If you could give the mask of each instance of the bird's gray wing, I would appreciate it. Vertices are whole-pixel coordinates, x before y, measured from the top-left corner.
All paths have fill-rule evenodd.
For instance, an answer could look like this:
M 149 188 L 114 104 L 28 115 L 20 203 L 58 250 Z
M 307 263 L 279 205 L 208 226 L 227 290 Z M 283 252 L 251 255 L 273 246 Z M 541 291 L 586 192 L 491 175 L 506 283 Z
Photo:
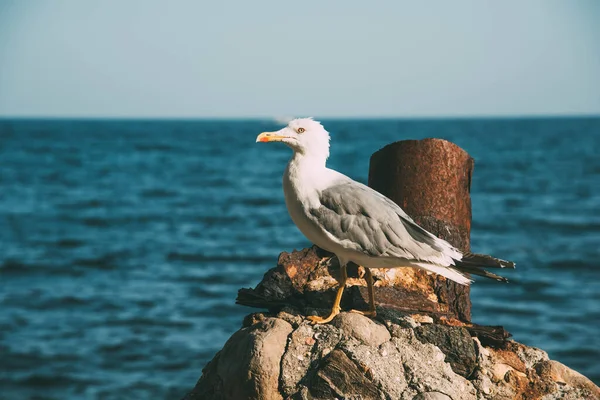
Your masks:
M 348 249 L 356 250 L 371 256 L 395 257 L 410 260 L 416 260 L 446 265 L 450 254 L 456 250 L 446 242 L 439 239 L 416 224 L 396 203 L 367 186 L 351 180 L 344 180 L 320 192 L 320 206 L 309 210 L 310 216 L 319 227 L 334 237 L 336 241 Z

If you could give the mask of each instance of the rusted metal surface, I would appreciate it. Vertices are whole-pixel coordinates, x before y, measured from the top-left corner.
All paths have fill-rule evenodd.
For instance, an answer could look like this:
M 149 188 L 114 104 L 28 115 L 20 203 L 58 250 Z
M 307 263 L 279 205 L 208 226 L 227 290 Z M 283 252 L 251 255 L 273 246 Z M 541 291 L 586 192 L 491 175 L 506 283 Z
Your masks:
M 439 139 L 401 141 L 388 145 L 372 155 L 369 173 L 369 186 L 387 196 L 401 206 L 419 225 L 463 251 L 470 251 L 471 206 L 470 187 L 474 162 L 467 152 L 451 142 Z M 414 278 L 407 283 L 408 288 L 423 291 L 423 287 L 430 287 L 436 295 L 439 303 L 447 305 L 450 312 L 455 314 L 461 321 L 471 321 L 471 305 L 468 287 L 454 283 L 440 276 L 428 275 L 422 271 L 413 272 Z

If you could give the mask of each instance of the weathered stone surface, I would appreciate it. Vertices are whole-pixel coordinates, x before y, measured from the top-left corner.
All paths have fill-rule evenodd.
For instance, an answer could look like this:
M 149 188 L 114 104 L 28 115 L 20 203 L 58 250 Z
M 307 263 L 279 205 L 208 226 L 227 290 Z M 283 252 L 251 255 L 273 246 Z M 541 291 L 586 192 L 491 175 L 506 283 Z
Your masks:
M 305 376 L 309 369 L 311 362 L 317 358 L 312 351 L 315 341 L 314 337 L 315 333 L 313 327 L 308 324 L 303 324 L 294 331 L 291 336 L 285 353 L 283 357 L 281 366 L 282 370 L 280 381 L 280 388 L 285 396 L 289 396 L 293 394 L 297 391 L 297 386 L 301 379 Z
M 469 332 L 472 336 L 476 337 L 480 340 L 483 345 L 488 346 L 499 348 L 505 346 L 508 338 L 513 336 L 508 332 L 501 326 L 483 326 L 475 324 L 469 324 L 464 326 Z
M 326 400 L 340 398 L 374 400 L 386 399 L 377 389 L 371 381 L 367 379 L 363 372 L 347 357 L 345 353 L 339 350 L 333 350 L 322 362 L 318 370 L 310 381 L 309 390 L 314 399 L 321 399 Z
M 432 345 L 422 343 L 416 339 L 411 329 L 403 329 L 401 337 L 394 338 L 378 347 L 368 346 L 356 340 L 350 340 L 342 345 L 342 349 L 355 362 L 363 367 L 369 377 L 391 398 L 412 398 L 417 394 L 429 391 L 445 393 L 456 399 L 475 399 L 475 391 L 472 385 L 465 379 L 455 374 L 444 360 L 444 355 L 439 349 Z
M 445 394 L 438 392 L 426 392 L 417 395 L 412 399 L 415 400 L 452 400 L 452 398 Z
M 453 372 L 451 366 L 444 361 L 445 356 L 440 349 L 431 344 L 426 344 L 422 343 L 417 339 L 412 330 L 406 330 L 407 336 L 404 338 L 393 338 L 392 341 L 396 346 L 403 359 L 403 363 L 405 371 L 405 375 L 410 388 L 416 392 L 414 395 L 425 392 L 438 392 L 446 394 L 450 397 L 457 400 L 464 399 L 476 399 L 476 392 L 473 386 L 468 380 Z
M 205 368 L 202 376 L 194 389 L 184 399 L 189 400 L 232 400 L 245 399 L 278 400 L 283 398 L 278 389 L 281 359 L 285 350 L 288 336 L 292 331 L 292 325 L 278 318 L 267 318 L 249 327 L 242 328 L 229 339 L 223 348 Z
M 465 327 L 434 324 L 420 325 L 408 322 L 407 315 L 393 311 L 383 313 L 381 322 L 371 320 L 359 314 L 343 313 L 334 319 L 335 323 L 324 325 L 311 325 L 291 308 L 275 317 L 257 312 L 245 319 L 245 326 L 232 336 L 225 346 L 205 368 L 201 379 L 185 400 L 266 399 L 297 399 L 307 400 L 340 398 L 353 399 L 488 399 L 501 400 L 522 399 L 600 399 L 600 389 L 582 375 L 555 361 L 549 361 L 545 352 L 511 341 L 506 342 L 503 348 L 484 346 L 477 337 L 471 337 Z
M 339 329 L 345 334 L 353 337 L 365 344 L 376 347 L 389 340 L 390 340 L 391 336 L 388 330 L 385 326 L 372 320 L 372 319 L 356 313 L 344 312 L 335 317 L 331 324 Z
M 581 389 L 585 398 L 589 398 L 600 399 L 600 389 L 591 380 L 579 373 L 569 368 L 560 362 L 552 360 L 546 360 L 535 365 L 536 372 L 543 378 L 547 378 L 561 386 L 566 385 Z
M 282 359 L 281 366 L 280 387 L 284 396 L 290 396 L 297 392 L 299 383 L 306 377 L 311 365 L 332 352 L 343 337 L 343 333 L 331 325 L 312 325 L 307 322 L 302 324 L 291 334 L 287 349 Z
M 405 373 L 402 356 L 394 343 L 390 341 L 383 343 L 379 348 L 375 348 L 365 345 L 357 340 L 353 339 L 345 343 L 342 348 L 349 356 L 353 361 L 362 366 L 365 373 L 385 394 L 392 398 L 400 398 L 409 388 Z
M 491 352 L 493 352 L 496 358 L 499 365 L 506 365 L 509 369 L 517 371 L 521 373 L 526 373 L 527 368 L 524 362 L 515 352 L 503 349 L 490 349 Z
M 446 356 L 446 360 L 451 366 L 454 372 L 464 377 L 469 377 L 474 370 L 476 363 L 476 358 L 475 347 L 472 339 L 468 332 L 465 328 L 439 325 L 425 325 L 415 329 L 416 336 L 423 342 L 430 343 L 438 347 Z
M 382 309 L 378 312 L 377 319 L 384 322 L 387 327 L 389 328 L 394 325 L 404 328 L 414 328 L 421 325 L 410 315 L 393 309 Z
M 544 351 L 540 349 L 534 347 L 530 347 L 520 343 L 513 341 L 507 341 L 506 349 L 510 351 L 517 355 L 519 359 L 523 362 L 526 368 L 532 368 L 541 361 L 545 361 L 549 359 L 548 354 Z

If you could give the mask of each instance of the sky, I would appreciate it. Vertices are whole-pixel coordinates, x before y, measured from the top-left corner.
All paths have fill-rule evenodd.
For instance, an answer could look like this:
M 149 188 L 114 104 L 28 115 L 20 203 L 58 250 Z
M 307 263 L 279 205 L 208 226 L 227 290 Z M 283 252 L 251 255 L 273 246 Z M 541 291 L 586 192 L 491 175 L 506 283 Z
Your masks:
M 311 116 L 330 117 L 438 117 L 564 115 L 600 115 L 600 0 L 420 1 L 224 1 L 40 0 L 34 1 L 0 0 L 0 117 L 95 117 L 198 118 Z

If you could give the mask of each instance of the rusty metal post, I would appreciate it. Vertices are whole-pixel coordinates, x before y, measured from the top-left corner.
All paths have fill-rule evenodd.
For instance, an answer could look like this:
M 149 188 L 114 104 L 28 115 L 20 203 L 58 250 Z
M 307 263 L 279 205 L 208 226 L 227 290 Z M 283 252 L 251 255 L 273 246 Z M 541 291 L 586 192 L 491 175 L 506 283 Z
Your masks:
M 474 162 L 467 152 L 451 142 L 439 139 L 400 141 L 389 145 L 373 154 L 370 161 L 369 186 L 390 198 L 402 207 L 419 225 L 463 251 L 470 251 L 471 210 L 470 187 Z M 447 305 L 449 311 L 463 321 L 471 321 L 471 307 L 469 287 L 457 284 L 442 277 L 407 268 L 402 270 L 414 276 L 405 281 L 409 289 L 430 292 L 426 295 L 436 294 L 439 304 Z

